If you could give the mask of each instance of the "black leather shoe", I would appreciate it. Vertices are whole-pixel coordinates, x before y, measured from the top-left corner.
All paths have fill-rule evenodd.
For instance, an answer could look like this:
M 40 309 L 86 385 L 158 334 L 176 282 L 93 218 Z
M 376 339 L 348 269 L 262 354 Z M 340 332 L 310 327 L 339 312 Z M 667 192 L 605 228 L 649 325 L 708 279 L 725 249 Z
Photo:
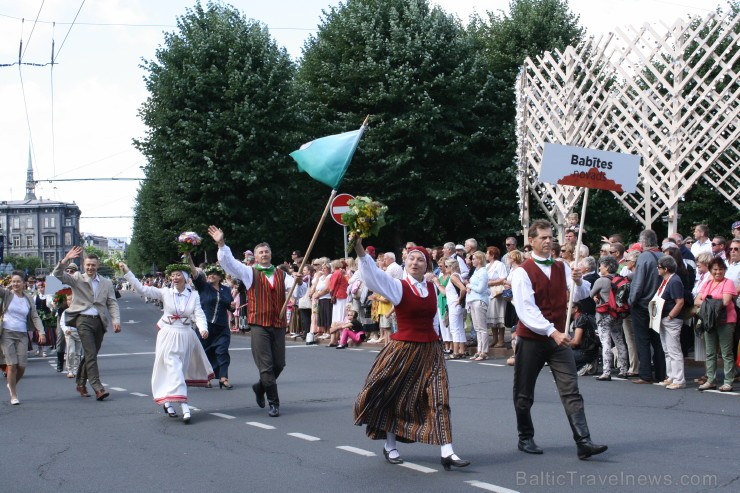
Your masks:
M 165 412 L 169 417 L 173 418 L 177 418 L 178 416 L 176 412 L 172 406 L 163 405 L 163 408 Z
M 527 438 L 523 439 L 520 439 L 518 443 L 518 450 L 531 454 L 543 454 L 543 450 L 537 446 L 533 439 L 534 438 Z
M 383 448 L 383 453 L 386 460 L 391 464 L 397 465 L 403 463 L 403 459 L 400 456 L 393 458 L 390 457 L 390 452 L 391 452 L 398 449 L 393 449 L 390 451 L 385 450 L 385 448 Z
M 252 387 L 256 397 L 256 401 L 257 405 L 261 408 L 265 408 L 266 404 L 264 390 L 263 392 L 259 383 L 255 383 Z
M 609 448 L 605 445 L 597 445 L 590 441 L 592 440 L 586 440 L 577 444 L 577 448 L 578 458 L 582 460 L 589 458 L 591 456 L 600 454 L 604 452 Z
M 453 455 L 446 457 L 441 457 L 441 463 L 446 471 L 451 470 L 451 467 L 459 467 L 457 468 L 467 467 L 471 462 L 467 460 L 457 459 L 453 459 Z
M 271 417 L 277 417 L 280 415 L 278 406 L 273 404 L 270 404 L 270 408 L 268 414 Z

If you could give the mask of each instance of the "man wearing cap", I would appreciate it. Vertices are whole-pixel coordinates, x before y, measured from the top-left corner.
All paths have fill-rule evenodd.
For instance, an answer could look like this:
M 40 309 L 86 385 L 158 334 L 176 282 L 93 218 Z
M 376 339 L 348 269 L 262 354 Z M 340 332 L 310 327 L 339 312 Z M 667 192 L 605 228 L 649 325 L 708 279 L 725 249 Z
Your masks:
M 265 395 L 270 407 L 268 415 L 272 417 L 280 416 L 277 380 L 285 365 L 285 335 L 287 324 L 285 313 L 280 314 L 286 298 L 286 293 L 295 283 L 296 287 L 292 296 L 297 300 L 306 293 L 306 288 L 299 273 L 291 275 L 271 264 L 272 257 L 270 245 L 262 242 L 255 247 L 255 265 L 248 267 L 234 258 L 229 247 L 225 244 L 223 231 L 212 224 L 208 229 L 208 233 L 218 245 L 218 261 L 226 273 L 242 281 L 246 290 L 248 300 L 247 319 L 251 329 L 251 349 L 254 360 L 260 374 L 260 380 L 252 386 L 258 407 L 265 408 Z
M 740 221 L 735 221 L 731 226 L 731 238 L 740 239 Z
M 75 245 L 55 267 L 52 274 L 65 284 L 69 285 L 73 293 L 73 302 L 65 311 L 66 325 L 77 327 L 83 350 L 83 354 L 76 377 L 77 391 L 84 397 L 89 397 L 86 386 L 88 379 L 99 402 L 110 396 L 100 381 L 97 356 L 109 323 L 106 310 L 110 316 L 114 332 L 118 333 L 121 329 L 119 310 L 113 285 L 109 279 L 98 275 L 99 259 L 95 254 L 88 255 L 83 262 L 84 274 L 66 272 L 72 259 L 80 257 L 83 251 L 81 247 Z

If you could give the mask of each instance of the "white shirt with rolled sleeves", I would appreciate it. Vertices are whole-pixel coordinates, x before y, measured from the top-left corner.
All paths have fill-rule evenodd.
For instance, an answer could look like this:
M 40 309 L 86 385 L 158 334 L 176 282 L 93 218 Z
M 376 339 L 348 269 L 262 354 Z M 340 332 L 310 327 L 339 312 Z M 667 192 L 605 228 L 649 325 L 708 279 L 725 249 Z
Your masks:
M 366 284 L 369 290 L 380 294 L 391 302 L 394 306 L 400 304 L 403 294 L 401 280 L 392 277 L 387 273 L 378 268 L 374 261 L 368 254 L 362 257 L 358 257 L 358 261 L 360 277 Z M 406 275 L 405 279 L 418 291 L 421 298 L 426 298 L 429 294 L 426 279 L 420 282 L 411 277 Z
M 245 265 L 241 262 L 234 258 L 229 247 L 225 245 L 218 249 L 218 261 L 226 273 L 241 280 L 247 290 L 250 288 L 253 282 L 253 268 Z M 293 292 L 293 298 L 298 299 L 305 295 L 307 288 L 306 284 L 303 283 L 296 286 Z M 294 285 L 294 278 L 290 275 L 286 275 L 284 281 L 286 292 Z M 265 275 L 270 285 L 274 285 L 274 274 L 269 276 Z
M 513 270 L 511 279 L 513 298 L 512 302 L 516 308 L 517 314 L 521 322 L 534 333 L 548 337 L 556 331 L 555 326 L 544 317 L 535 302 L 534 292 L 530 278 L 525 269 L 520 268 Z M 573 296 L 573 302 L 589 297 L 591 286 L 588 281 L 582 280 L 581 286 L 576 286 Z M 569 291 L 572 284 L 571 270 L 567 263 L 563 263 L 567 287 Z M 549 279 L 551 275 L 552 266 L 543 264 L 535 263 Z M 545 259 L 532 254 L 533 259 L 541 260 Z

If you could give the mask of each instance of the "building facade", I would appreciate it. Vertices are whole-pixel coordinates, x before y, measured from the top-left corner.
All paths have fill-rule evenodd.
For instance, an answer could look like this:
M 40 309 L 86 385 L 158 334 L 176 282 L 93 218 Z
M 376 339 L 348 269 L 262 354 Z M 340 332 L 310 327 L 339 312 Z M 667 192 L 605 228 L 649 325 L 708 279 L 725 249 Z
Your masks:
M 81 245 L 80 222 L 81 211 L 76 204 L 45 199 L 36 197 L 32 166 L 29 151 L 29 158 L 25 199 L 16 201 L 0 200 L 0 233 L 2 237 L 4 257 L 11 255 L 42 258 L 45 267 L 53 266 L 74 246 Z

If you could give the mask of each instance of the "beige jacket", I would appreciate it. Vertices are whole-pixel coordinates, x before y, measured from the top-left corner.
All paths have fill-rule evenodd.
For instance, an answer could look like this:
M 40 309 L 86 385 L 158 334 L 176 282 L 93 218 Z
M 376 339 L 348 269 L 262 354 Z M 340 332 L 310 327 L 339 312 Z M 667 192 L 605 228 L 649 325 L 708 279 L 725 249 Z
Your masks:
M 106 330 L 111 321 L 106 316 L 108 312 L 114 324 L 120 323 L 119 307 L 115 295 L 114 286 L 110 280 L 99 275 L 99 286 L 97 295 L 94 295 L 91 280 L 87 274 L 78 272 L 71 274 L 65 272 L 67 264 L 60 261 L 55 267 L 52 274 L 65 284 L 70 285 L 74 296 L 72 304 L 66 311 L 66 316 L 68 321 L 72 320 L 79 314 L 89 308 L 94 307 L 100 315 Z

